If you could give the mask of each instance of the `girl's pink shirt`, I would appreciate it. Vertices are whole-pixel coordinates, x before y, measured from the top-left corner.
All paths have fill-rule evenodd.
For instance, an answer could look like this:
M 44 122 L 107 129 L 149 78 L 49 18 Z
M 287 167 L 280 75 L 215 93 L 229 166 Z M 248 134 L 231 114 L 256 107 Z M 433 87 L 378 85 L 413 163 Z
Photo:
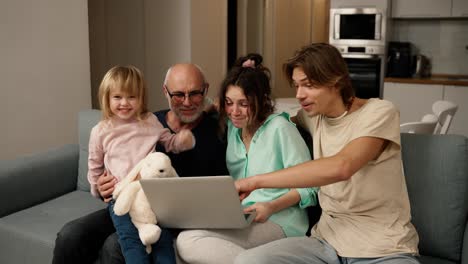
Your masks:
M 160 141 L 168 152 L 179 152 L 184 150 L 180 143 L 176 134 L 172 134 L 168 129 L 163 127 L 162 125 L 152 113 L 149 113 L 146 119 L 142 120 L 129 120 L 127 121 L 116 118 L 100 121 L 91 131 L 89 145 L 88 168 L 88 180 L 91 186 L 91 194 L 96 197 L 100 197 L 97 187 L 97 181 L 99 177 L 106 169 L 108 174 L 115 176 L 118 181 L 126 177 L 133 167 L 150 153 L 155 151 L 155 144 Z

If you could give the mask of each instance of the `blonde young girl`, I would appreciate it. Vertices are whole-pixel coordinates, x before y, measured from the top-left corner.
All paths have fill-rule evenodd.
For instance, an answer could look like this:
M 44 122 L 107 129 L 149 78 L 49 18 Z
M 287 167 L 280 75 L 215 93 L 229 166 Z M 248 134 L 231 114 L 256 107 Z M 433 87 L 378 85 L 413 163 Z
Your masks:
M 99 88 L 99 97 L 102 114 L 102 120 L 92 129 L 89 143 L 88 174 L 88 179 L 91 185 L 92 196 L 99 197 L 99 192 L 97 188 L 97 179 L 106 171 L 109 175 L 114 175 L 117 181 L 122 180 L 138 162 L 154 150 L 157 142 L 161 142 L 167 150 L 175 153 L 193 148 L 195 140 L 190 130 L 185 130 L 173 135 L 168 129 L 163 127 L 154 115 L 147 110 L 146 85 L 142 74 L 135 66 L 116 66 L 109 70 L 105 75 Z M 150 256 L 145 252 L 145 247 L 140 241 L 137 230 L 131 221 L 129 215 L 119 216 L 115 215 L 113 211 L 114 201 L 110 201 L 108 208 L 119 238 L 119 240 L 126 263 L 150 263 Z M 160 240 L 153 245 L 152 255 L 153 263 L 175 263 L 175 259 L 170 234 L 167 230 L 163 230 Z

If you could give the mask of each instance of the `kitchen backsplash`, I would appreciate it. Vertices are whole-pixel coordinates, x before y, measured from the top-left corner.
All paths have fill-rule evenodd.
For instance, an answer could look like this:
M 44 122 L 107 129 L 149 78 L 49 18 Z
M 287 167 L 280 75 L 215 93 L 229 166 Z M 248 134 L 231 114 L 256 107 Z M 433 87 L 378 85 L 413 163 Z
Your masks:
M 391 38 L 392 41 L 406 41 L 414 44 L 418 53 L 424 54 L 430 58 L 432 65 L 432 73 L 457 74 L 468 75 L 468 20 L 410 19 L 400 20 L 396 19 L 392 21 L 393 27 Z

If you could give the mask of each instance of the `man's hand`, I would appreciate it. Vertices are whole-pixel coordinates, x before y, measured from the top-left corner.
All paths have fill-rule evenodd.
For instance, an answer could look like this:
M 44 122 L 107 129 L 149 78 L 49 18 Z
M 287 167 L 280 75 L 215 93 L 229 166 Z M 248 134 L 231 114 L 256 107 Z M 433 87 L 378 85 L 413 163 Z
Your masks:
M 107 173 L 107 171 L 103 171 L 105 172 L 100 176 L 99 177 L 97 181 L 97 188 L 101 197 L 103 197 L 104 202 L 108 203 L 112 198 L 112 194 L 114 190 L 115 184 L 117 183 L 117 179 L 113 176 Z
M 253 180 L 254 177 L 250 177 L 248 178 L 242 179 L 235 181 L 235 185 L 237 192 L 238 190 L 239 197 L 241 201 L 251 194 L 250 193 L 256 189 L 254 185 Z
M 270 216 L 274 213 L 274 211 L 273 207 L 270 202 L 258 202 L 244 209 L 244 212 L 247 213 L 254 211 L 256 211 L 256 216 L 254 220 L 255 222 L 259 222 L 262 223 L 267 221 Z

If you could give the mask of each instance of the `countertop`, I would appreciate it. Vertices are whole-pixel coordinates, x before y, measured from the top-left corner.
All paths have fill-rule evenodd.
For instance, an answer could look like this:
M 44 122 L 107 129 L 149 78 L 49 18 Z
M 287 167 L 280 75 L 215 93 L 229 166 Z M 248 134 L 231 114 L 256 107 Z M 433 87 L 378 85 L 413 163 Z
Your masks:
M 384 82 L 404 83 L 421 84 L 436 84 L 445 85 L 464 86 L 468 86 L 468 75 L 460 75 L 440 74 L 433 74 L 429 77 L 425 78 L 420 78 L 416 77 L 412 78 L 406 78 L 388 77 L 384 78 Z
M 276 113 L 286 112 L 287 113 L 291 116 L 296 116 L 298 111 L 302 108 L 298 101 L 295 97 L 290 97 L 292 98 L 278 98 L 274 101 L 276 101 Z

